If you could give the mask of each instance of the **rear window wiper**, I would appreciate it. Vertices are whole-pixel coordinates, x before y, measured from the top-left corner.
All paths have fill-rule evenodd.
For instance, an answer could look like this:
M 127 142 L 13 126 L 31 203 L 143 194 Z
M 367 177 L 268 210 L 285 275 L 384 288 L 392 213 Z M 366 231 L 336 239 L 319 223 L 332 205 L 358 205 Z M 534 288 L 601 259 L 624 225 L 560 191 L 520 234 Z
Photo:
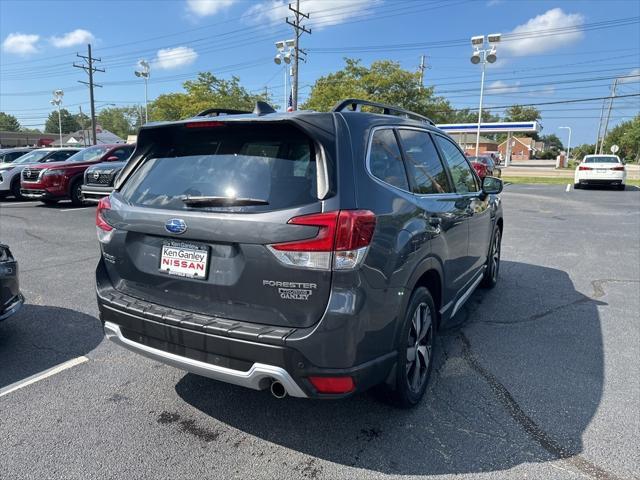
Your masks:
M 269 202 L 265 200 L 252 198 L 242 197 L 207 196 L 192 196 L 186 195 L 179 198 L 182 202 L 189 206 L 199 206 L 203 207 L 212 206 L 241 206 L 264 205 L 269 205 Z

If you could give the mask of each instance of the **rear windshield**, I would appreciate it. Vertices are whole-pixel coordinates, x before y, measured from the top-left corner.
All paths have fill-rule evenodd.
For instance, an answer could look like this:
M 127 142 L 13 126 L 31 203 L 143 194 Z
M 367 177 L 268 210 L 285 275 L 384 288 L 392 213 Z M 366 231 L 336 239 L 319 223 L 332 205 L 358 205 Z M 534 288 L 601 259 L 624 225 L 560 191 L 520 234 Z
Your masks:
M 164 135 L 157 135 L 156 144 L 148 157 L 127 181 L 120 191 L 124 199 L 133 204 L 147 207 L 180 210 L 191 209 L 238 212 L 250 211 L 255 212 L 295 207 L 315 202 L 318 198 L 315 145 L 305 134 L 293 127 L 284 125 L 227 125 L 209 128 L 192 128 L 178 127 Z M 255 204 L 221 206 L 201 204 L 197 206 L 185 204 L 185 199 L 195 197 L 219 197 L 256 200 Z
M 584 163 L 620 163 L 618 157 L 612 156 L 595 156 L 593 157 L 587 157 L 584 159 Z

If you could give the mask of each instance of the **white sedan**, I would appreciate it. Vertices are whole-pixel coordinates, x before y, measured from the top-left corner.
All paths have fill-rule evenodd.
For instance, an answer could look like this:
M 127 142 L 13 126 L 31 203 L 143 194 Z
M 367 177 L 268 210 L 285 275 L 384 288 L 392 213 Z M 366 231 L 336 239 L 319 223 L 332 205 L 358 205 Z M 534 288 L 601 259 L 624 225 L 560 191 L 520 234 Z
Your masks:
M 625 190 L 626 170 L 623 163 L 617 155 L 587 155 L 576 168 L 575 172 L 574 185 L 576 189 L 581 188 L 585 185 L 608 185 L 615 186 L 621 190 Z

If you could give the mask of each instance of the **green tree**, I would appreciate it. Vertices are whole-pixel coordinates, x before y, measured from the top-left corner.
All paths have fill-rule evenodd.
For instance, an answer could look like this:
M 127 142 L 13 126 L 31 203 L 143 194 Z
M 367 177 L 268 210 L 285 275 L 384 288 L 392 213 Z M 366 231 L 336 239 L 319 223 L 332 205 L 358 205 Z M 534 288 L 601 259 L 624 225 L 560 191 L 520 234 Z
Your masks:
M 478 119 L 478 112 L 467 108 L 455 110 L 449 115 L 447 119 L 447 123 L 477 123 Z M 482 122 L 498 122 L 501 118 L 497 115 L 492 114 L 489 110 L 483 108 L 482 115 Z
M 607 135 L 604 142 L 603 153 L 610 153 L 610 149 L 613 144 L 618 145 L 620 149 L 617 154 L 628 162 L 640 162 L 640 114 L 633 119 L 619 124 L 610 131 Z
M 62 133 L 69 133 L 77 131 L 81 128 L 76 117 L 64 108 L 60 110 L 60 114 Z M 59 131 L 58 113 L 56 109 L 50 113 L 45 123 L 45 132 L 50 133 L 55 133 Z
M 504 121 L 513 122 L 534 121 L 541 120 L 541 115 L 539 110 L 534 107 L 528 106 L 522 106 L 516 104 L 508 108 L 505 112 Z
M 374 61 L 370 67 L 363 66 L 358 59 L 345 58 L 345 65 L 343 69 L 320 78 L 313 84 L 309 97 L 301 108 L 319 111 L 328 111 L 340 100 L 347 98 L 357 98 L 385 103 L 398 106 L 426 116 L 438 123 L 446 122 L 454 113 L 449 103 L 443 97 L 435 97 L 433 93 L 433 87 L 421 87 L 419 80 L 419 73 L 402 69 L 398 62 L 387 60 Z
M 140 125 L 139 124 L 140 117 L 138 108 L 133 106 L 126 107 L 118 107 L 102 109 L 97 116 L 97 122 L 102 128 L 110 131 L 124 139 L 129 135 L 135 134 Z
M 582 161 L 583 157 L 589 154 L 593 154 L 595 150 L 595 144 L 583 144 L 571 148 L 571 157 L 577 161 Z
M 544 152 L 548 158 L 556 158 L 556 156 L 560 154 L 560 152 L 564 150 L 564 147 L 562 142 L 558 136 L 554 134 L 540 136 L 540 140 L 544 143 Z
M 209 72 L 200 72 L 196 80 L 183 82 L 184 93 L 163 94 L 150 104 L 149 113 L 150 121 L 169 120 L 177 120 L 192 116 L 203 110 L 216 107 L 221 108 L 252 110 L 258 100 L 269 100 L 262 95 L 254 95 L 241 86 L 239 78 L 234 76 L 229 80 L 219 79 Z
M 20 124 L 16 117 L 12 115 L 8 114 L 4 112 L 0 112 L 0 131 L 7 131 L 16 132 L 20 130 Z

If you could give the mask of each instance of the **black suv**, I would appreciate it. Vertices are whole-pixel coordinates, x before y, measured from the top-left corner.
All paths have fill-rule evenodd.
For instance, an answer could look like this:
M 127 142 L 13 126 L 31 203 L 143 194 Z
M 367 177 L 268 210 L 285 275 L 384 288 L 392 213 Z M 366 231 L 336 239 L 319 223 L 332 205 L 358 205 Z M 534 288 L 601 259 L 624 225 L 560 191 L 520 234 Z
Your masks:
M 84 174 L 83 184 L 81 188 L 81 193 L 83 201 L 87 203 L 98 203 L 100 199 L 109 195 L 113 190 L 115 180 L 122 169 L 126 166 L 127 161 L 121 161 L 119 162 L 102 162 L 87 169 Z
M 425 117 L 394 107 L 349 98 L 329 112 L 278 113 L 260 101 L 251 114 L 205 114 L 183 121 L 145 125 L 139 133 L 137 148 L 117 180 L 113 194 L 99 203 L 95 218 L 102 256 L 96 272 L 98 305 L 107 338 L 140 354 L 204 376 L 255 389 L 270 389 L 276 397 L 340 398 L 384 383 L 403 407 L 416 404 L 424 393 L 433 363 L 434 339 L 439 327 L 456 313 L 480 283 L 492 288 L 497 281 L 503 223 L 500 199 L 502 180 L 487 176 L 482 184 L 457 144 Z M 362 106 L 382 113 L 364 113 Z

